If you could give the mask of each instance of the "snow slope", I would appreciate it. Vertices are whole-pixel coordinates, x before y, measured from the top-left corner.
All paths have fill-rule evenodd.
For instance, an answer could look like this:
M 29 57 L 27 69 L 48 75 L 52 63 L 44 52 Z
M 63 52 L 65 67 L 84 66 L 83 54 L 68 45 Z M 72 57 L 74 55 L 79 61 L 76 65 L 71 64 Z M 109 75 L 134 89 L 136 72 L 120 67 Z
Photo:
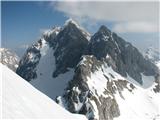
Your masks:
M 74 119 L 85 120 L 87 119 L 83 116 L 79 115 L 75 115 L 70 113 L 64 109 L 62 108 L 49 98 L 45 95 L 40 92 L 33 87 L 27 82 L 16 74 L 10 70 L 6 67 L 1 64 L 0 64 L 1 72 L 2 73 L 0 77 L 3 79 L 1 79 L 3 91 L 3 98 L 2 102 L 3 108 L 2 110 L 3 118 L 12 118 L 16 119 L 21 118 L 42 118 L 61 119 L 67 119 L 69 120 Z
M 58 77 L 54 78 L 52 77 L 53 73 L 54 72 L 56 68 L 55 57 L 53 54 L 54 54 L 54 51 L 45 40 L 42 40 L 43 45 L 41 49 L 40 50 L 42 56 L 36 69 L 37 69 L 37 78 L 30 81 L 31 84 L 39 90 L 54 100 L 56 97 L 62 94 L 63 94 L 64 90 L 65 89 L 67 84 L 69 80 L 71 80 L 74 74 L 74 70 L 73 69 L 69 69 L 69 71 L 63 74 L 60 74 Z
M 122 94 L 123 94 L 124 99 L 123 100 L 117 92 L 116 95 L 116 100 L 118 103 L 120 110 L 120 116 L 114 119 L 115 120 L 159 120 L 160 118 L 160 106 L 159 102 L 160 98 L 160 94 L 158 93 L 154 93 L 153 89 L 154 85 L 146 89 L 143 88 L 135 85 L 136 87 L 136 88 L 132 93 L 125 89 Z
M 129 87 L 131 82 L 135 87 L 136 88 L 132 90 L 132 92 L 125 88 L 124 89 L 121 93 L 123 94 L 120 94 L 117 90 L 116 93 L 114 95 L 119 107 L 120 111 L 120 116 L 116 118 L 113 119 L 116 120 L 159 120 L 160 118 L 160 106 L 159 102 L 160 98 L 160 93 L 155 93 L 153 89 L 157 83 L 154 82 L 154 77 L 152 76 L 146 76 L 142 74 L 143 85 L 141 85 L 130 77 L 124 78 L 120 75 L 112 70 L 112 68 L 108 67 L 108 68 L 102 67 L 103 71 L 99 70 L 94 73 L 92 73 L 90 79 L 88 76 L 88 85 L 93 94 L 96 96 L 96 91 L 98 95 L 97 97 L 103 95 L 101 96 L 108 97 L 104 93 L 107 84 L 107 79 L 105 79 L 104 75 L 108 77 L 110 79 L 108 80 L 115 81 L 124 80 L 128 81 L 127 85 L 129 89 L 133 89 Z M 116 84 L 114 82 L 114 87 L 117 88 Z M 114 79 L 113 77 L 112 79 L 110 75 L 114 76 Z M 97 114 L 99 113 L 94 113 Z

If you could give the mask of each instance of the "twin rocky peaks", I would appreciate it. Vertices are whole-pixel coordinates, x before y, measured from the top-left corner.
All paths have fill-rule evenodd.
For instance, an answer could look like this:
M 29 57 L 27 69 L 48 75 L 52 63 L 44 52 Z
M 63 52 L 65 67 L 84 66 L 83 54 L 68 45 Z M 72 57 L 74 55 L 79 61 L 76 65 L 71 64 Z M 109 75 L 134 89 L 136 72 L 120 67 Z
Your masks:
M 148 106 L 151 106 L 152 100 L 156 99 L 155 94 L 159 92 L 159 83 L 157 82 L 159 78 L 158 69 L 153 63 L 143 57 L 143 55 L 131 44 L 110 30 L 105 26 L 101 26 L 99 30 L 95 34 L 91 35 L 74 21 L 71 19 L 67 21 L 63 27 L 56 27 L 44 33 L 40 39 L 30 47 L 27 50 L 20 62 L 16 72 L 23 78 L 28 81 L 34 86 L 41 91 L 54 100 L 63 107 L 73 113 L 84 114 L 90 120 L 112 120 L 116 117 L 128 115 L 128 111 L 136 113 L 134 116 L 135 117 L 139 114 L 143 113 L 143 107 L 146 107 L 146 111 L 151 109 L 144 106 L 137 109 L 131 104 L 136 104 L 136 101 L 126 102 L 124 101 L 129 97 L 122 93 L 126 91 L 128 96 L 132 95 L 134 99 L 144 100 L 143 93 L 145 96 L 145 101 Z M 148 91 L 152 91 L 152 97 L 148 96 L 148 93 L 137 87 L 137 84 L 146 89 L 149 87 Z M 149 117 L 155 117 L 148 111 L 143 115 Z M 137 98 L 136 93 L 143 94 Z M 126 111 L 124 112 L 121 106 L 122 104 Z M 133 109 L 129 109 L 131 105 Z M 150 87 L 154 82 L 153 87 Z M 157 114 L 156 109 L 154 114 Z
M 37 43 L 33 44 L 30 48 L 29 47 L 26 54 L 27 54 L 31 52 L 32 53 L 36 54 L 35 58 L 33 59 L 37 59 L 34 61 L 30 60 L 27 55 L 24 55 L 23 59 L 20 62 L 19 68 L 17 69 L 17 73 L 28 81 L 29 81 L 37 76 L 35 71 L 34 69 L 38 63 L 42 55 L 41 56 L 40 50 L 43 46 L 43 40 L 49 43 L 49 46 L 53 48 L 54 52 L 55 59 L 56 65 L 56 69 L 53 74 L 53 77 L 57 77 L 60 73 L 64 73 L 66 72 L 68 68 L 75 68 L 78 63 L 83 55 L 93 55 L 99 60 L 106 59 L 106 56 L 110 56 L 110 60 L 106 61 L 114 70 L 126 78 L 127 74 L 133 78 L 138 82 L 142 84 L 142 80 L 141 73 L 143 73 L 148 76 L 157 74 L 157 69 L 154 64 L 144 58 L 138 50 L 138 49 L 133 46 L 115 33 L 110 31 L 106 26 L 102 25 L 98 31 L 93 35 L 92 36 L 81 27 L 74 21 L 70 19 L 65 22 L 65 23 L 64 27 L 56 27 L 46 33 L 45 32 L 43 36 Z

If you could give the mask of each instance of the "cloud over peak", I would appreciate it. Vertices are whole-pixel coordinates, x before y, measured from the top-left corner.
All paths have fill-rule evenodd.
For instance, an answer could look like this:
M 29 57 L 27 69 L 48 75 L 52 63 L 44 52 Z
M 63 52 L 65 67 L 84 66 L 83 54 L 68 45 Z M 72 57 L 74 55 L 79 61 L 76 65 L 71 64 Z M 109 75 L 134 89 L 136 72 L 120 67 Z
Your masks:
M 153 22 L 128 22 L 124 23 L 119 23 L 115 24 L 113 28 L 112 27 L 113 31 L 114 31 L 118 33 L 147 33 L 158 32 L 158 27 L 157 25 L 152 23 Z
M 63 13 L 67 16 L 70 17 L 77 19 L 83 24 L 83 23 L 87 22 L 92 24 L 98 22 L 107 22 L 107 21 L 116 23 L 115 24 L 113 28 L 113 29 L 119 32 L 127 32 L 125 31 L 134 32 L 153 32 L 157 31 L 157 27 L 154 26 L 158 26 L 159 9 L 158 2 L 154 1 L 154 2 L 112 2 L 99 1 L 101 2 L 95 1 L 90 1 L 86 2 L 82 1 L 76 2 L 71 1 L 66 2 L 62 1 L 61 2 L 57 2 L 53 4 L 52 5 L 54 9 Z

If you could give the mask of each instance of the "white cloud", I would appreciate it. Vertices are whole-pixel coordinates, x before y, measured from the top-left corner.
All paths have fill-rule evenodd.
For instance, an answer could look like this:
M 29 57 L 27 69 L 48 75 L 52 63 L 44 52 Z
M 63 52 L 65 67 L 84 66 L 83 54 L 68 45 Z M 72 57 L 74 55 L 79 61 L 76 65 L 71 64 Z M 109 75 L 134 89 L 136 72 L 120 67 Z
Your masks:
M 157 27 L 154 26 L 158 26 L 159 14 L 159 7 L 158 2 L 154 1 L 155 2 L 133 2 L 135 1 L 129 2 L 106 2 L 102 1 L 98 2 L 94 1 L 82 2 L 84 1 L 74 2 L 73 1 L 67 2 L 62 1 L 60 2 L 54 2 L 52 3 L 52 7 L 56 10 L 64 13 L 67 17 L 71 17 L 77 20 L 82 24 L 86 24 L 86 22 L 89 26 L 96 25 L 96 22 L 108 22 L 106 21 L 112 22 L 117 24 L 114 27 L 115 30 L 121 32 L 127 32 L 128 29 L 129 31 L 130 32 L 152 32 L 157 31 Z
M 113 30 L 114 32 L 121 33 L 147 33 L 158 32 L 158 27 L 157 25 L 152 23 L 153 22 L 129 22 L 125 23 L 118 23 L 114 25 Z
M 158 20 L 158 7 L 159 7 L 157 2 L 101 2 L 103 1 L 97 2 L 75 2 L 71 1 L 73 2 L 57 2 L 54 6 L 55 9 L 65 13 L 66 15 L 71 16 L 75 16 L 83 18 L 89 17 L 88 18 L 96 20 L 113 21 L 142 21 L 146 20 L 149 21 L 153 21 Z

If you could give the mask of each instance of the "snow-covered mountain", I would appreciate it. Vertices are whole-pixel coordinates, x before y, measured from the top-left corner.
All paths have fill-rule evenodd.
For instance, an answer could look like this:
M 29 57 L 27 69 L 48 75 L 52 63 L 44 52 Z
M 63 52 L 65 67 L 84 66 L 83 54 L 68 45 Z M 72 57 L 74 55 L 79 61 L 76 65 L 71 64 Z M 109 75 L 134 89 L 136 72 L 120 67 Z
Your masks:
M 125 78 L 113 70 L 112 67 L 108 65 L 105 61 L 101 61 L 97 60 L 95 56 L 83 56 L 82 60 L 77 67 L 74 75 L 73 80 L 70 81 L 66 91 L 62 96 L 57 97 L 57 103 L 58 103 L 70 111 L 76 113 L 85 114 L 89 119 L 108 120 L 151 120 L 160 118 L 159 110 L 160 106 L 159 105 L 160 94 L 159 83 L 160 78 L 156 76 L 156 82 L 154 76 L 147 76 L 143 74 L 142 75 L 143 86 L 128 75 Z
M 160 90 L 159 87 L 159 72 L 157 67 L 149 60 L 144 58 L 142 54 L 132 45 L 111 31 L 106 26 L 101 26 L 99 30 L 92 36 L 74 21 L 70 19 L 65 24 L 63 27 L 55 27 L 49 31 L 44 33 L 39 41 L 32 45 L 26 52 L 20 62 L 17 72 L 23 78 L 28 81 L 34 86 L 66 109 L 72 112 L 86 115 L 89 120 L 95 119 L 98 120 L 104 120 L 123 119 L 127 120 L 134 119 L 156 119 L 159 115 L 158 99 Z
M 48 97 L 36 89 L 22 78 L 10 70 L 6 67 L 1 64 L 0 63 L 0 67 L 2 71 L 0 71 L 2 76 L 0 76 L 2 81 L 1 80 L 3 90 L 2 95 L 2 118 L 6 119 L 13 119 L 32 118 L 32 119 L 39 118 L 61 119 L 74 120 L 86 120 L 86 116 L 72 114 L 67 111 L 63 108 L 58 105 L 52 100 Z
M 4 64 L 5 65 L 11 69 L 11 70 L 16 71 L 17 67 L 18 67 L 19 59 L 19 58 L 15 53 L 8 49 L 4 48 L 0 48 L 0 63 Z
M 152 47 L 149 47 L 146 51 L 144 55 L 146 59 L 152 60 L 150 61 L 157 65 L 157 68 L 158 66 L 160 70 L 160 51 L 159 50 Z

